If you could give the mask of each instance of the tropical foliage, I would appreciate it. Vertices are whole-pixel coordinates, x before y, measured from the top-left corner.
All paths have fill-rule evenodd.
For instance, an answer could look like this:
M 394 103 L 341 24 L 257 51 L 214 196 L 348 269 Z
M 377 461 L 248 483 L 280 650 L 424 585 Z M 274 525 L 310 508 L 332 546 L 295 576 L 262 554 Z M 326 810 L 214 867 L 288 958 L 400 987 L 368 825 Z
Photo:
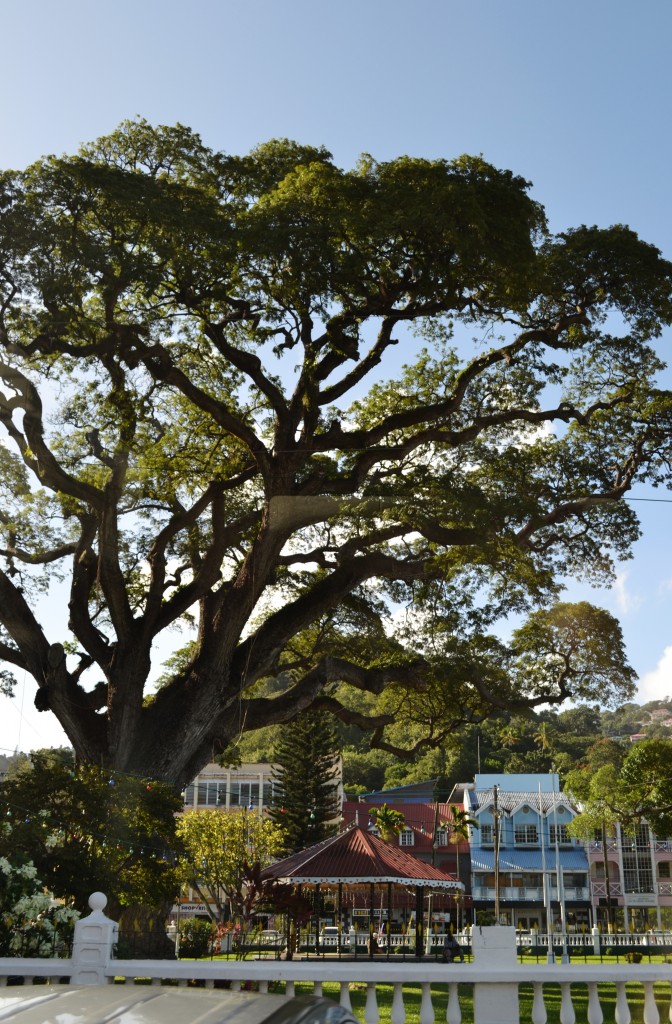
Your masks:
M 403 813 L 389 807 L 386 803 L 381 804 L 383 805 L 371 807 L 369 811 L 369 816 L 373 824 L 379 833 L 381 838 L 385 840 L 389 840 L 400 834 L 405 824 L 405 817 Z
M 349 727 L 366 729 L 379 749 L 411 758 L 498 709 L 514 714 L 567 700 L 622 703 L 634 690 L 619 627 L 606 611 L 558 602 L 563 576 L 605 580 L 639 534 L 636 515 L 623 499 L 638 482 L 667 483 L 672 443 L 670 395 L 658 388 L 655 340 L 672 317 L 670 264 L 625 226 L 574 228 L 552 236 L 525 179 L 477 158 L 376 160 L 366 155 L 352 171 L 339 169 L 325 150 L 276 139 L 241 157 L 211 151 L 189 129 L 134 121 L 69 157 L 50 157 L 0 180 L 0 657 L 11 669 L 34 677 L 37 706 L 58 716 L 81 762 L 183 785 L 245 732 L 288 722 L 304 711 L 329 712 Z M 40 624 L 34 602 L 53 580 L 63 580 L 70 615 L 67 636 Z M 168 634 L 177 648 L 158 692 L 152 693 L 154 651 Z M 523 624 L 507 639 L 505 623 L 513 612 Z
M 282 849 L 284 834 L 279 826 L 251 811 L 227 811 L 192 810 L 182 815 L 177 824 L 177 831 L 186 851 L 180 865 L 181 881 L 198 893 L 214 923 L 223 922 L 237 916 L 246 921 L 252 911 L 255 901 L 250 905 L 248 898 L 248 876 L 252 865 L 267 866 Z
M 91 765 L 76 766 L 71 752 L 66 750 L 34 751 L 28 759 L 23 759 L 0 787 L 0 804 L 11 832 L 0 833 L 0 853 L 16 864 L 33 862 L 41 882 L 60 899 L 88 913 L 88 899 L 93 891 L 103 891 L 108 898 L 109 913 L 117 919 L 122 908 L 137 904 L 159 905 L 174 898 L 178 883 L 175 865 L 178 847 L 175 831 L 175 812 L 182 807 L 178 796 L 167 786 L 147 780 L 105 772 Z
M 0 854 L 0 956 L 40 956 L 53 957 L 69 955 L 72 939 L 74 924 L 80 913 L 71 905 L 55 899 L 53 894 L 44 887 L 38 877 L 35 865 L 13 850 L 8 857 Z M 13 825 L 8 821 L 0 821 L 0 834 L 3 848 L 12 850 Z M 46 841 L 56 843 L 56 837 L 47 837 Z

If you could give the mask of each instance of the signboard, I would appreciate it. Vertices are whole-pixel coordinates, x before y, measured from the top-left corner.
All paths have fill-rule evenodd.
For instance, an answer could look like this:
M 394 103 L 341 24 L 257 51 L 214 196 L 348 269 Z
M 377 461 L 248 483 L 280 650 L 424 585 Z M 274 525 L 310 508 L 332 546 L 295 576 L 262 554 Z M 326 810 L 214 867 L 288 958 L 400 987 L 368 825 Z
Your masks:
M 208 910 L 205 904 L 201 903 L 191 903 L 187 902 L 174 905 L 171 911 L 171 916 L 183 916 L 208 915 Z
M 656 896 L 652 893 L 647 893 L 643 894 L 626 894 L 625 901 L 627 906 L 642 907 L 656 907 Z
M 352 911 L 352 917 L 369 917 L 369 910 L 366 908 L 354 908 Z M 373 917 L 378 917 L 387 918 L 387 909 L 377 909 L 373 908 Z

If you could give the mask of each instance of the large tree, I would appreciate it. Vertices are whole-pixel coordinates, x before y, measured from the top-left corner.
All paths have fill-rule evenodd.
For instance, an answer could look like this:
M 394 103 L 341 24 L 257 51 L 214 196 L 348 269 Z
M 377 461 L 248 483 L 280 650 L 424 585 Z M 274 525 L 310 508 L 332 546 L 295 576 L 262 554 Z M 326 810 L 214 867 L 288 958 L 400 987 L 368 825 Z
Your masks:
M 637 518 L 623 499 L 639 481 L 666 482 L 671 451 L 670 396 L 655 387 L 660 364 L 651 343 L 672 319 L 672 266 L 627 227 L 580 227 L 552 236 L 525 180 L 476 158 L 363 160 L 351 171 L 340 170 L 325 150 L 275 140 L 240 158 L 210 151 L 191 130 L 136 121 L 68 157 L 51 157 L 0 178 L 0 629 L 0 659 L 36 679 L 37 706 L 56 714 L 81 759 L 182 784 L 244 731 L 288 721 L 309 708 L 370 729 L 377 747 L 418 749 L 492 710 L 628 695 L 633 687 L 617 624 L 587 607 L 552 609 L 563 577 L 579 573 L 602 580 L 638 535 Z M 160 638 L 184 623 L 193 626 L 155 699 L 145 699 Z M 69 635 L 39 621 L 34 600 L 53 577 L 66 581 Z M 501 619 L 534 611 L 533 625 L 510 643 L 502 641 Z M 359 690 L 378 696 L 374 706 L 355 699 Z

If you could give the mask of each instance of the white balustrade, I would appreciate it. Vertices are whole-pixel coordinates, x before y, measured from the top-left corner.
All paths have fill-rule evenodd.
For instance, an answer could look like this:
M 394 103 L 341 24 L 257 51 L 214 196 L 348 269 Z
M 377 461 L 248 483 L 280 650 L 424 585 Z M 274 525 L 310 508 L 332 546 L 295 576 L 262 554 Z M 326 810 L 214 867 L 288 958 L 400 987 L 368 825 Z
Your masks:
M 519 994 L 522 985 L 532 993 L 531 1024 L 547 1024 L 546 996 L 555 999 L 560 985 L 560 1024 L 573 1024 L 586 1018 L 586 992 L 588 1024 L 602 1024 L 604 1017 L 597 986 L 612 986 L 616 1024 L 629 1024 L 634 1017 L 646 1024 L 662 1024 L 656 998 L 665 1003 L 665 1017 L 671 1021 L 670 1004 L 671 964 L 638 963 L 553 964 L 517 961 L 512 927 L 473 929 L 474 963 L 446 964 L 430 960 L 418 961 L 393 957 L 342 959 L 332 954 L 320 958 L 287 960 L 266 959 L 189 961 L 117 960 L 111 958 L 110 937 L 114 932 L 99 903 L 91 916 L 79 922 L 74 944 L 86 938 L 86 959 L 83 965 L 81 956 L 68 959 L 0 958 L 0 986 L 9 978 L 22 977 L 28 982 L 48 978 L 54 984 L 80 976 L 84 983 L 134 982 L 137 977 L 156 985 L 169 979 L 181 986 L 196 978 L 209 987 L 226 980 L 235 992 L 250 984 L 266 993 L 271 983 L 284 985 L 285 997 L 292 998 L 298 985 L 339 998 L 340 1004 L 350 1010 L 352 986 L 366 987 L 365 1003 L 359 1012 L 365 1024 L 378 1024 L 380 1018 L 379 995 L 384 985 L 388 1004 L 391 990 L 391 1024 L 405 1024 L 408 1015 L 403 985 L 420 986 L 420 1024 L 462 1024 L 458 985 L 473 998 L 475 1024 L 510 1024 L 519 1020 Z M 439 1010 L 432 997 L 444 984 L 448 991 L 447 1006 Z M 635 1017 L 627 998 L 641 1002 Z M 97 936 L 101 946 L 94 949 Z M 577 998 L 582 1006 L 577 1013 Z

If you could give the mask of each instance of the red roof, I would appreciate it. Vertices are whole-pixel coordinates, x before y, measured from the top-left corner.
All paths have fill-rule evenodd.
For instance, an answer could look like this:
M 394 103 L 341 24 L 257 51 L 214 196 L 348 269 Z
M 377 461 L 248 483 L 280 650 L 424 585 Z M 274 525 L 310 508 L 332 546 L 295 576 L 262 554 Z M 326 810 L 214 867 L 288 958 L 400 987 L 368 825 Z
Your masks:
M 464 889 L 463 885 L 454 876 L 420 861 L 403 850 L 356 826 L 348 829 L 305 850 L 292 855 L 266 869 L 261 876 L 292 884 L 314 883 L 391 883 L 409 884 L 447 889 Z
M 404 827 L 414 832 L 413 847 L 413 856 L 431 855 L 435 822 L 439 831 L 446 831 L 442 823 L 451 818 L 451 806 L 464 810 L 460 805 L 447 803 L 432 804 L 422 803 L 407 803 L 398 801 L 387 803 L 388 808 L 402 813 L 404 817 Z M 380 809 L 380 805 L 365 800 L 361 801 L 345 801 L 341 810 L 345 826 L 352 823 L 366 827 L 367 821 L 371 828 L 371 811 Z M 449 846 L 441 848 L 443 855 L 449 853 L 453 855 L 456 846 L 461 854 L 469 849 L 469 840 L 454 841 L 455 837 L 451 834 Z

